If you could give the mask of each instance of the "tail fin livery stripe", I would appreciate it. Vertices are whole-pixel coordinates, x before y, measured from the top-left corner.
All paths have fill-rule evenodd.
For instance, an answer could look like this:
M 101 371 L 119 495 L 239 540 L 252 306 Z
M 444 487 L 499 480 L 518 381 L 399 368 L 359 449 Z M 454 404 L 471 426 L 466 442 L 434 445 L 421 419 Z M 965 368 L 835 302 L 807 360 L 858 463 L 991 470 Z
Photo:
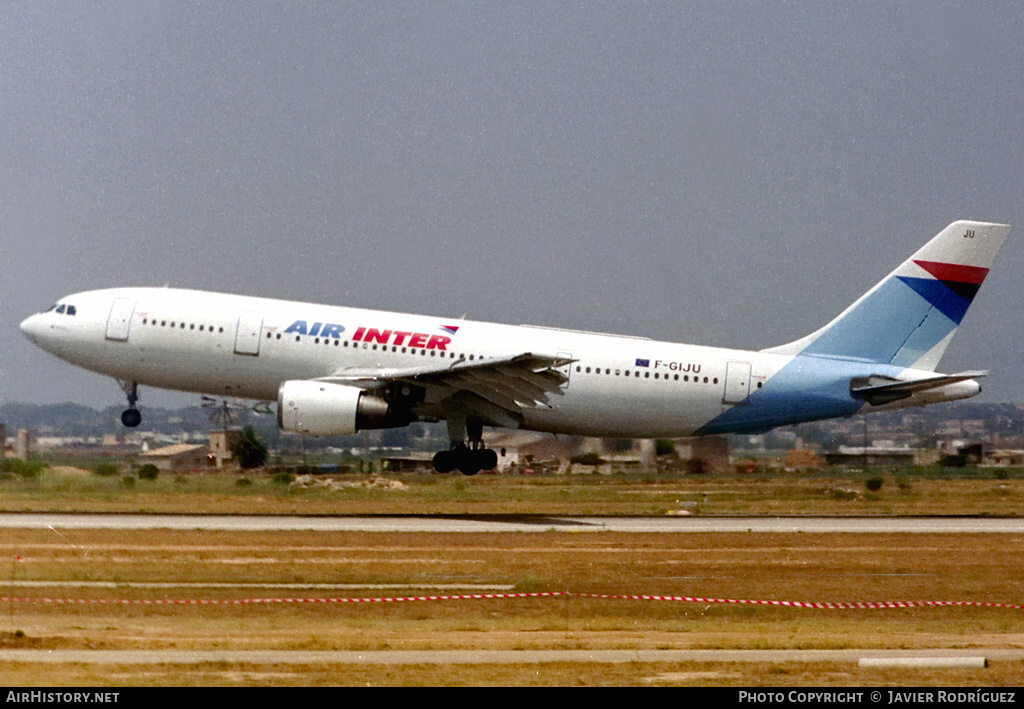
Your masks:
M 937 279 L 945 282 L 981 285 L 990 269 L 980 267 L 920 260 L 913 261 Z
M 920 279 L 901 276 L 897 278 L 908 286 L 928 303 L 930 307 L 936 308 L 951 320 L 953 324 L 960 324 L 980 286 L 975 284 L 952 283 L 930 279 Z

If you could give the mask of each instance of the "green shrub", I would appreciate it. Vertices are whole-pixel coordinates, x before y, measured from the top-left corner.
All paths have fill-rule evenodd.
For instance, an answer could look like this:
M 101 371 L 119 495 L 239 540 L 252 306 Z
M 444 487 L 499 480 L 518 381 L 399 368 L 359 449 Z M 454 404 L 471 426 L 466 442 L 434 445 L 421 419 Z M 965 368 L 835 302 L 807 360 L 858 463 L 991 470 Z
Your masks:
M 124 475 L 119 482 L 121 486 L 127 489 L 133 489 L 136 483 L 136 479 L 130 475 Z
M 885 480 L 881 477 L 873 477 L 868 479 L 867 479 L 865 483 L 866 487 L 869 491 L 876 492 L 882 488 Z
M 661 456 L 674 455 L 676 451 L 674 443 L 671 439 L 657 439 L 655 443 L 655 450 L 656 456 Z
M 291 483 L 295 480 L 295 476 L 290 473 L 285 472 L 281 472 L 273 475 L 272 479 L 273 483 L 281 485 L 287 485 Z
M 159 469 L 156 465 L 149 463 L 140 467 L 137 472 L 139 479 L 146 480 L 154 480 L 158 477 Z
M 7 459 L 2 459 L 0 462 L 0 472 L 11 473 L 26 479 L 37 478 L 45 466 L 44 462 L 37 460 Z
M 108 462 L 101 462 L 93 466 L 92 472 L 97 475 L 107 477 L 116 475 L 118 471 L 118 466 L 116 463 Z

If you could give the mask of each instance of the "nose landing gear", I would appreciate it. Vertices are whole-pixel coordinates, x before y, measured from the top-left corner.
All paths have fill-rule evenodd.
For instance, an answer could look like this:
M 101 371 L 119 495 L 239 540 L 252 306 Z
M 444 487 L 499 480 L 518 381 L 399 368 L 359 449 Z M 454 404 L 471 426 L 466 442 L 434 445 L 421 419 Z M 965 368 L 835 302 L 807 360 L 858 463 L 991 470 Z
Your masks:
M 142 416 L 136 405 L 138 398 L 138 386 L 137 382 L 127 382 L 119 380 L 119 384 L 127 397 L 129 408 L 122 412 L 121 419 L 122 424 L 126 427 L 131 428 L 137 427 L 141 422 Z

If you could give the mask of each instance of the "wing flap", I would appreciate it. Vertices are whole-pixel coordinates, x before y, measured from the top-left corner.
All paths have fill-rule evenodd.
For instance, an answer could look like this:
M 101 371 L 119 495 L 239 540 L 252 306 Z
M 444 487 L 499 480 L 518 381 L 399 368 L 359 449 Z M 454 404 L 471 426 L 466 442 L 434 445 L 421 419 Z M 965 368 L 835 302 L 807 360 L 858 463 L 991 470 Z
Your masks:
M 559 370 L 575 360 L 562 356 L 552 356 L 526 352 L 516 355 L 475 360 L 471 361 L 464 358 L 450 362 L 403 368 L 344 368 L 317 380 L 373 389 L 399 382 L 421 387 L 427 391 L 426 400 L 443 409 L 462 411 L 503 427 L 517 428 L 524 409 L 548 404 L 550 395 L 563 395 L 562 388 L 568 380 L 568 374 Z

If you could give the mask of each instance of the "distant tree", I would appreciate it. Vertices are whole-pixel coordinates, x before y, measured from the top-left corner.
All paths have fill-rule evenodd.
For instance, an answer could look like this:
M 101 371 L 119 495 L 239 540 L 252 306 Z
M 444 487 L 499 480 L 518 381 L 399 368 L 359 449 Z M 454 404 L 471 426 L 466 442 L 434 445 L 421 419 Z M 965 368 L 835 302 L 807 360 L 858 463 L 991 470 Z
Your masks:
M 155 465 L 151 463 L 148 463 L 141 466 L 138 470 L 137 474 L 140 479 L 149 480 L 155 480 L 158 476 L 159 472 L 159 468 Z
M 253 426 L 248 425 L 243 428 L 240 436 L 231 444 L 232 459 L 243 469 L 251 469 L 264 466 L 269 456 L 267 447 L 257 434 Z

